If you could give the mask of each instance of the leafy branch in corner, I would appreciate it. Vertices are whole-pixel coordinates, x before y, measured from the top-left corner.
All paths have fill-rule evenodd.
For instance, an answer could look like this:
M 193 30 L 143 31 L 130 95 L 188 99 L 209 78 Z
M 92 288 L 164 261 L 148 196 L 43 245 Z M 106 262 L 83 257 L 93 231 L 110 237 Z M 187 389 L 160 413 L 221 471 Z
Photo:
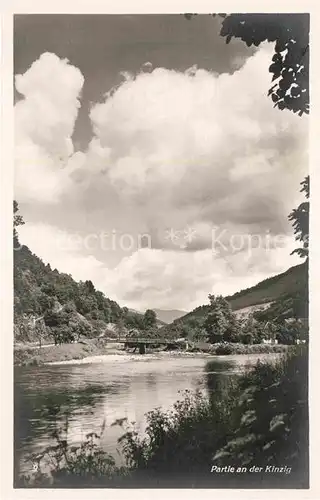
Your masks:
M 293 209 L 288 218 L 292 223 L 294 230 L 295 235 L 295 239 L 302 242 L 302 247 L 295 249 L 291 254 L 297 253 L 301 258 L 308 258 L 309 242 L 309 200 L 308 202 L 310 191 L 310 179 L 308 175 L 301 183 L 301 188 L 300 192 L 304 193 L 307 201 L 302 202 L 297 209 Z
M 212 14 L 213 17 L 218 16 L 223 18 L 220 35 L 226 38 L 226 43 L 230 43 L 233 38 L 239 38 L 246 43 L 248 47 L 253 45 L 257 47 L 265 41 L 275 42 L 275 50 L 269 70 L 273 75 L 272 80 L 273 84 L 268 93 L 274 103 L 280 110 L 287 109 L 300 115 L 309 113 L 309 29 L 310 23 L 309 14 Z M 197 14 L 185 14 L 186 19 L 190 20 Z

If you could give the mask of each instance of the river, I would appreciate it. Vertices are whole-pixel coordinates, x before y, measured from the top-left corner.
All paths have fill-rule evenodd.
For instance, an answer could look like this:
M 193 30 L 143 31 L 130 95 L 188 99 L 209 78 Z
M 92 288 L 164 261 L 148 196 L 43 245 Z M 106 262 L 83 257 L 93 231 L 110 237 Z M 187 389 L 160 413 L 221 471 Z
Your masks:
M 104 421 L 106 426 L 101 439 L 102 448 L 114 456 L 119 464 L 123 460 L 116 440 L 125 432 L 118 426 L 110 426 L 116 419 L 127 418 L 129 422 L 135 422 L 135 427 L 140 434 L 144 433 L 146 421 L 145 413 L 157 407 L 168 409 L 181 397 L 184 390 L 200 390 L 204 392 L 212 391 L 231 374 L 240 373 L 246 365 L 255 364 L 258 359 L 275 360 L 279 355 L 272 354 L 260 355 L 211 356 L 198 354 L 189 356 L 147 354 L 130 356 L 111 355 L 87 359 L 81 361 L 35 367 L 15 367 L 15 437 L 16 469 L 25 472 L 32 470 L 32 462 L 28 458 L 28 454 L 41 452 L 47 445 L 55 444 L 52 433 L 56 426 L 61 427 L 68 421 L 68 443 L 79 444 L 90 431 L 99 434 Z

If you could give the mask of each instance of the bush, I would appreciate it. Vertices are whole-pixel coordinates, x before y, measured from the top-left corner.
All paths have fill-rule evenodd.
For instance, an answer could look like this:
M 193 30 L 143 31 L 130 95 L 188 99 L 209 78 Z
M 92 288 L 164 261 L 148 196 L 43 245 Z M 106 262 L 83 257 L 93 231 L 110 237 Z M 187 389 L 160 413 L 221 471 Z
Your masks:
M 216 351 L 216 355 L 228 355 L 234 353 L 234 349 L 232 345 L 228 344 L 221 344 L 217 346 Z
M 117 467 L 114 458 L 103 451 L 99 445 L 104 429 L 104 422 L 100 434 L 92 433 L 87 434 L 84 442 L 78 446 L 69 446 L 67 439 L 61 436 L 68 431 L 68 422 L 66 419 L 66 425 L 64 429 L 59 431 L 55 430 L 53 434 L 57 442 L 56 446 L 49 446 L 40 454 L 34 454 L 30 455 L 30 459 L 36 472 L 33 476 L 23 475 L 18 479 L 18 487 L 49 487 L 53 485 L 56 487 L 76 487 L 109 486 L 118 479 L 127 474 L 127 470 L 123 467 Z M 49 474 L 44 472 L 51 463 L 51 469 Z
M 201 352 L 209 353 L 213 355 L 228 355 L 232 354 L 236 355 L 245 354 L 258 354 L 281 353 L 286 353 L 291 347 L 285 345 L 277 344 L 247 344 L 247 345 L 239 343 L 231 343 L 227 344 L 210 344 L 204 345 L 200 347 Z
M 308 386 L 307 380 L 308 372 L 308 353 L 306 348 L 298 348 L 274 365 L 259 362 L 252 371 L 239 379 L 240 396 L 234 409 L 235 428 L 232 438 L 225 437 L 225 445 L 215 452 L 212 458 L 216 466 L 224 466 L 232 463 L 233 466 L 245 466 L 249 469 L 251 465 L 263 467 L 267 465 L 287 465 L 292 468 L 293 474 L 292 481 L 302 487 L 306 487 L 308 480 Z
M 199 483 L 203 480 L 203 471 L 208 470 L 209 462 L 221 466 L 229 465 L 249 468 L 253 465 L 259 466 L 288 464 L 294 471 L 294 475 L 279 478 L 278 485 L 287 481 L 305 488 L 307 483 L 308 453 L 308 415 L 307 380 L 308 366 L 306 349 L 301 349 L 291 353 L 274 364 L 258 362 L 254 369 L 237 378 L 228 377 L 222 392 L 215 390 L 211 397 L 207 398 L 199 394 L 186 393 L 184 400 L 177 402 L 172 412 L 164 412 L 158 409 L 148 414 L 147 438 L 140 439 L 135 432 L 130 432 L 123 436 L 124 450 L 130 466 L 150 477 L 167 478 L 173 473 L 179 478 L 183 473 L 185 481 L 189 476 Z M 228 475 L 221 479 L 224 483 L 247 481 L 249 485 L 253 477 L 249 473 L 242 478 Z M 264 477 L 270 488 L 277 482 L 277 477 L 271 474 Z

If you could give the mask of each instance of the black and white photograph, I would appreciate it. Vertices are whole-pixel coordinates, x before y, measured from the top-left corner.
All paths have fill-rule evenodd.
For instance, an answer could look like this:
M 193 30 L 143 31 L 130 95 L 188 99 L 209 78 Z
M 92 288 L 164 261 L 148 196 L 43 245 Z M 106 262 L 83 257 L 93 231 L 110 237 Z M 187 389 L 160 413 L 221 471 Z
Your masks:
M 309 193 L 309 91 L 310 13 L 224 13 L 129 14 L 125 14 L 14 14 L 13 21 L 14 167 L 13 218 L 13 332 L 14 442 L 13 487 L 17 489 L 277 489 L 309 489 Z

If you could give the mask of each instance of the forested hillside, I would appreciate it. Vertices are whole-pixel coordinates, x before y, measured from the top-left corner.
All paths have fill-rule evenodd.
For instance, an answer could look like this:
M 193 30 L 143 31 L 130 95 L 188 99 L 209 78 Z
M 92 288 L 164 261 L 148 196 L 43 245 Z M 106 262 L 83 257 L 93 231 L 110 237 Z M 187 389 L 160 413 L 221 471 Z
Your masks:
M 301 292 L 307 285 L 308 280 L 306 263 L 304 263 L 290 268 L 285 272 L 262 281 L 253 287 L 238 292 L 231 296 L 227 296 L 226 298 L 230 303 L 233 310 L 236 310 L 253 305 L 274 301 L 288 295 L 288 294 L 292 296 Z
M 100 291 L 96 290 L 91 281 L 77 282 L 70 275 L 62 273 L 46 264 L 27 247 L 19 245 L 18 236 L 14 229 L 14 336 L 16 342 L 33 341 L 49 338 L 56 343 L 67 342 L 84 337 L 93 337 L 103 334 L 114 337 L 120 334 L 124 334 L 133 329 L 145 330 L 156 325 L 156 314 L 148 309 L 144 315 L 120 307 L 118 303 L 108 298 Z M 15 226 L 23 223 L 21 216 L 16 215 Z
M 260 311 L 253 312 L 253 317 L 260 322 L 265 322 L 270 321 L 279 323 L 289 318 L 300 319 L 306 319 L 308 316 L 308 260 L 302 264 L 292 267 L 285 272 L 273 277 L 262 281 L 253 287 L 243 290 L 225 298 L 230 305 L 232 310 L 235 311 L 255 305 L 270 303 L 270 306 Z M 190 338 L 194 338 L 194 336 L 205 336 L 204 330 L 207 317 L 212 311 L 212 305 L 208 304 L 199 307 L 182 317 L 177 319 L 170 325 L 166 328 L 178 335 L 186 336 Z
M 56 269 L 52 270 L 49 264 L 45 264 L 24 245 L 20 250 L 14 251 L 14 308 L 16 328 L 16 333 L 22 340 L 30 335 L 31 331 L 28 332 L 28 328 L 19 328 L 23 319 L 29 318 L 30 325 L 35 323 L 30 318 L 39 321 L 44 333 L 53 333 L 57 336 L 67 336 L 73 333 L 80 332 L 87 335 L 98 335 L 110 323 L 117 323 L 120 319 L 122 310 L 117 303 L 105 297 L 102 292 L 96 291 L 91 281 L 76 283 L 69 274 L 60 274 Z M 45 326 L 51 329 L 46 332 Z
M 16 341 L 38 340 L 40 336 L 44 338 L 51 336 L 57 343 L 75 340 L 81 336 L 94 337 L 104 333 L 110 336 L 116 336 L 137 329 L 145 331 L 156 324 L 156 315 L 148 309 L 144 315 L 120 307 L 118 303 L 108 298 L 100 291 L 96 290 L 91 281 L 77 282 L 69 274 L 59 273 L 57 269 L 52 270 L 49 264 L 45 265 L 40 258 L 33 254 L 27 246 L 23 246 L 18 250 L 14 250 L 14 305 L 15 337 Z

